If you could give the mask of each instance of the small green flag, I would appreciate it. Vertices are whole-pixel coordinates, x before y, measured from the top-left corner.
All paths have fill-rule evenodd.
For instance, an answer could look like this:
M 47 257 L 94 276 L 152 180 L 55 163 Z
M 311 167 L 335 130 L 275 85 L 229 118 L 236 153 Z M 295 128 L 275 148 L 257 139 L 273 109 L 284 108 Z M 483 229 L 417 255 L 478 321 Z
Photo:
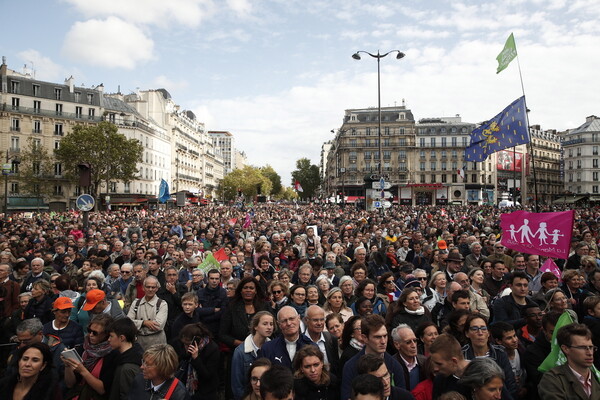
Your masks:
M 556 336 L 559 329 L 565 326 L 576 322 L 576 321 L 571 314 L 572 311 L 566 310 L 559 318 L 557 322 L 552 336 L 551 347 L 551 351 L 550 353 L 538 368 L 538 371 L 545 372 L 556 366 L 565 364 L 567 360 L 565 355 L 558 344 Z M 599 381 L 600 379 L 600 372 L 596 367 L 592 365 L 591 370 Z
M 205 259 L 197 268 L 203 271 L 205 275 L 212 269 L 216 269 L 220 271 L 220 264 L 216 259 L 210 252 L 205 258 Z
M 511 33 L 507 40 L 503 49 L 500 53 L 496 58 L 498 62 L 497 74 L 504 70 L 517 55 L 517 52 L 515 43 L 513 33 Z

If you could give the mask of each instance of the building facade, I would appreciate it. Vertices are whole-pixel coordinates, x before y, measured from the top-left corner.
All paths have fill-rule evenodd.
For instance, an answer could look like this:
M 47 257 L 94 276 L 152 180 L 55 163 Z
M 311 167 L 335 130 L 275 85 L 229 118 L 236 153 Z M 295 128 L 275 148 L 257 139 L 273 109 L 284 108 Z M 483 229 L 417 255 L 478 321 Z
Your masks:
M 223 158 L 224 174 L 226 175 L 232 172 L 236 168 L 235 161 L 235 154 L 234 135 L 227 131 L 208 131 L 209 136 L 213 139 L 213 148 L 218 149 Z
M 600 201 L 600 181 L 599 176 L 600 172 L 599 168 L 600 160 L 599 150 L 600 144 L 600 118 L 593 115 L 586 118 L 585 123 L 578 127 L 567 131 L 561 134 L 562 143 L 564 158 L 564 189 L 566 197 L 565 201 L 586 196 L 593 201 Z

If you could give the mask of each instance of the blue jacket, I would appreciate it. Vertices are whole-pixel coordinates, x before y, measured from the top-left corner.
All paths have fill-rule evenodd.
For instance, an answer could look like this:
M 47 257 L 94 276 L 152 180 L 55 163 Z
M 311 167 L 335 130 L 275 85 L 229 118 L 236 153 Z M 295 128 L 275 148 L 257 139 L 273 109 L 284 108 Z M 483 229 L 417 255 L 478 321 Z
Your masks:
M 343 368 L 341 390 L 341 400 L 347 400 L 351 398 L 351 384 L 354 378 L 358 375 L 356 366 L 358 361 L 361 356 L 365 355 L 365 349 L 363 348 L 359 353 L 346 362 Z M 405 382 L 403 369 L 399 362 L 386 352 L 384 355 L 384 361 L 391 376 L 391 385 L 405 389 Z
M 504 350 L 501 346 L 489 344 L 489 358 L 493 359 L 503 370 L 505 375 L 505 383 L 503 389 L 503 400 L 506 396 L 505 390 L 508 391 L 512 399 L 516 399 L 518 389 L 515 377 L 509 360 Z M 469 343 L 462 348 L 463 355 L 465 360 L 472 360 L 476 358 L 472 346 Z
M 373 306 L 373 314 L 375 314 L 380 315 L 385 317 L 386 312 L 386 308 L 385 304 L 381 298 L 376 295 L 375 296 L 375 297 L 373 301 L 372 300 Z M 355 315 L 358 315 L 356 308 L 356 304 L 354 302 L 350 307 Z
M 245 389 L 248 383 L 248 372 L 252 364 L 257 358 L 257 353 L 255 353 L 252 343 L 252 335 L 249 335 L 244 342 L 234 349 L 231 365 L 231 386 L 234 400 L 241 400 Z M 267 339 L 268 342 L 271 339 Z
M 258 353 L 258 357 L 264 357 L 269 359 L 273 363 L 279 363 L 291 369 L 292 367 L 292 361 L 286 348 L 286 344 L 283 335 L 280 336 L 264 344 Z M 296 350 L 300 349 L 304 346 L 314 344 L 308 337 L 301 333 L 296 343 Z

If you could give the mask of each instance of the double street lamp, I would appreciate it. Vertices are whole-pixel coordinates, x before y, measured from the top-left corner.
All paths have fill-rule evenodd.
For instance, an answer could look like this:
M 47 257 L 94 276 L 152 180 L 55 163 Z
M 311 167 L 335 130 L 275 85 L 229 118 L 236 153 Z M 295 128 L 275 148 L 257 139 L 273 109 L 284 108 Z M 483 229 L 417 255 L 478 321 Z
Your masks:
M 352 55 L 352 58 L 356 60 L 361 60 L 360 52 L 377 59 L 377 73 L 378 95 L 378 131 L 379 153 L 379 171 L 380 178 L 383 177 L 383 163 L 382 144 L 381 121 L 381 92 L 380 69 L 380 60 L 385 57 L 392 53 L 396 53 L 396 59 L 402 59 L 405 55 L 404 53 L 398 50 L 393 50 L 383 54 L 380 54 L 379 49 L 376 55 L 366 51 L 358 51 Z

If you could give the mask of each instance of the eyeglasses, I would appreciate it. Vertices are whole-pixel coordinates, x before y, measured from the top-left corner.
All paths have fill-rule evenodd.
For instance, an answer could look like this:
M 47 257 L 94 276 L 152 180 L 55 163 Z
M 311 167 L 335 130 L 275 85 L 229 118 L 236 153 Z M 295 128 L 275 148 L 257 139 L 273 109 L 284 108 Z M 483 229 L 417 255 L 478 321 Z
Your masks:
M 282 292 L 282 290 L 274 290 L 273 289 L 272 294 L 281 294 Z
M 417 343 L 418 342 L 416 338 L 414 339 L 405 340 L 404 343 L 407 344 Z
M 258 377 L 252 376 L 251 379 L 250 378 L 252 384 L 254 384 L 258 383 L 261 379 Z
M 284 324 L 287 324 L 292 323 L 297 321 L 298 317 L 299 316 L 294 316 L 296 317 L 291 317 L 286 319 L 280 320 L 277 322 L 282 325 Z
M 595 352 L 599 349 L 598 348 L 597 346 L 571 346 L 567 345 L 567 347 L 579 350 Z
M 426 277 L 418 277 L 415 279 L 422 281 L 426 281 L 429 279 Z
M 474 333 L 479 332 L 484 333 L 488 331 L 488 327 L 486 326 L 471 326 L 473 327 L 469 327 L 469 331 L 470 331 Z

